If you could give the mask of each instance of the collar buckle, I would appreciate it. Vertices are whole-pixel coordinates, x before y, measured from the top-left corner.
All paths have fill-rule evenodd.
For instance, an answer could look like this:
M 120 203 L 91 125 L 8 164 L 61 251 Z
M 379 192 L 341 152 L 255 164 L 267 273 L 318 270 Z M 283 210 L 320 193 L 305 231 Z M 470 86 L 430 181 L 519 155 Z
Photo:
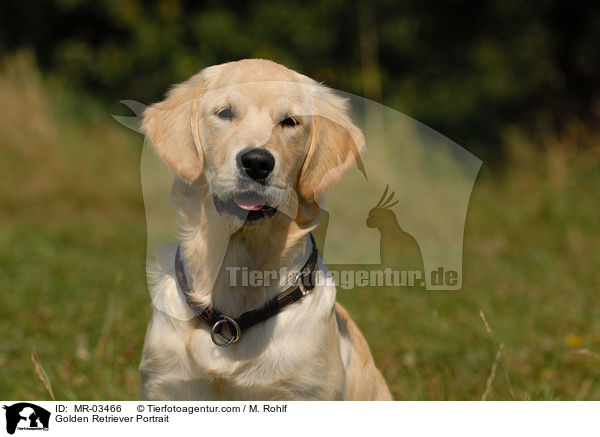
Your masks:
M 294 281 L 297 286 L 300 290 L 302 294 L 303 297 L 307 295 L 312 289 L 313 288 L 309 289 L 306 288 L 304 283 L 304 279 L 310 276 L 313 272 L 310 271 L 310 269 L 304 268 L 298 272 Z

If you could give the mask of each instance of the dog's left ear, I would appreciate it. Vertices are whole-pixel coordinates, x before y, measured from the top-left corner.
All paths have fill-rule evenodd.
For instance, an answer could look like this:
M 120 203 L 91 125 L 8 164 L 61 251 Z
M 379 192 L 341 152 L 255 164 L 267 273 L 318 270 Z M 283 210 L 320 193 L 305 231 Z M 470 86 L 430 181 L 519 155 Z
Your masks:
M 198 103 L 203 86 L 201 72 L 183 83 L 176 86 L 170 90 L 164 100 L 151 106 L 144 111 L 142 126 L 143 131 L 160 157 L 187 183 L 191 183 L 199 177 L 203 167 L 203 158 L 199 135 Z
M 365 149 L 365 139 L 360 129 L 354 125 L 348 114 L 348 105 L 345 99 L 336 95 L 329 89 L 318 84 L 315 99 L 316 113 L 313 117 L 313 132 L 307 154 L 299 175 L 298 190 L 301 197 L 310 201 L 316 199 L 340 179 L 343 174 L 355 164 L 364 174 L 364 169 L 360 155 Z

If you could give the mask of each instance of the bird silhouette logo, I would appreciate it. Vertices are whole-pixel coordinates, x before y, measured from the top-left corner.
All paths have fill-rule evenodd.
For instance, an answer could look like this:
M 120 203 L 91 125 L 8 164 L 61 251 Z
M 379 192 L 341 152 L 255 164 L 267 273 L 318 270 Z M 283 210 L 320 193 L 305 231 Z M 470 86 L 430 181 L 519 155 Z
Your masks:
M 396 214 L 391 208 L 399 203 L 399 200 L 394 200 L 395 194 L 393 190 L 388 196 L 389 186 L 387 184 L 383 194 L 375 206 L 370 211 L 366 223 L 367 227 L 372 228 L 376 228 L 380 234 L 380 258 L 382 267 L 388 267 L 399 270 L 423 271 L 423 262 L 420 248 L 415 238 L 411 235 L 403 230 L 398 222 Z

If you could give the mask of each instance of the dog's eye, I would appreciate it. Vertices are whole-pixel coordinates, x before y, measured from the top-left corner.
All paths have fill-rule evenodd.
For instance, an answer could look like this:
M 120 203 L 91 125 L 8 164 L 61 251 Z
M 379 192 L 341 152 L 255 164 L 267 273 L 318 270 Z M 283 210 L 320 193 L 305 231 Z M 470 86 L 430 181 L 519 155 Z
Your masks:
M 293 116 L 288 116 L 280 122 L 280 125 L 283 127 L 293 127 L 298 125 L 299 123 L 297 119 Z
M 230 108 L 222 108 L 216 112 L 216 115 L 220 118 L 224 120 L 232 120 L 233 118 L 233 114 Z

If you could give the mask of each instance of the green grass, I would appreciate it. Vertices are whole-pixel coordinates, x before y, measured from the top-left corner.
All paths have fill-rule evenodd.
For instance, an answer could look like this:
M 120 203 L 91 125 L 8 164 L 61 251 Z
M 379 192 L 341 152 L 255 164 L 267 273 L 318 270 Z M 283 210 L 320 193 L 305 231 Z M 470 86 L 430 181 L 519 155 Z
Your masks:
M 0 76 L 2 118 L 0 122 L 0 175 L 0 397 L 4 399 L 48 399 L 48 395 L 35 370 L 30 354 L 34 350 L 47 374 L 57 399 L 136 399 L 139 394 L 138 364 L 151 305 L 145 282 L 146 227 L 139 175 L 142 138 L 115 124 L 102 109 L 82 103 L 40 78 L 26 58 L 17 58 L 4 66 Z M 547 150 L 534 153 L 528 137 L 506 137 L 511 154 L 505 171 L 494 173 L 484 165 L 472 195 L 466 227 L 464 254 L 464 286 L 461 292 L 429 292 L 409 290 L 357 289 L 339 292 L 339 298 L 361 327 L 397 399 L 447 400 L 480 399 L 485 391 L 497 350 L 479 315 L 484 312 L 496 342 L 504 346 L 488 399 L 510 399 L 505 370 L 517 399 L 600 399 L 600 331 L 600 229 L 598 225 L 600 198 L 599 148 L 581 151 L 577 135 L 546 139 Z

